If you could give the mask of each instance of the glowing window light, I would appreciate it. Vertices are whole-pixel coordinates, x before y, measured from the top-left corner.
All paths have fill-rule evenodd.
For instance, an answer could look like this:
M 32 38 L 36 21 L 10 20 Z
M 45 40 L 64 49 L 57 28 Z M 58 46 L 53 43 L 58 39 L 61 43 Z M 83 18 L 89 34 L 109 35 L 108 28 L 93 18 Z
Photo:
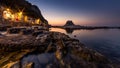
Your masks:
M 10 9 L 8 8 L 5 10 L 10 11 Z
M 28 17 L 26 15 L 24 18 L 25 22 L 28 22 Z
M 12 16 L 8 13 L 7 12 L 6 17 L 10 18 Z
M 10 19 L 11 17 L 11 12 L 7 11 L 4 11 L 3 13 L 3 17 L 6 19 Z
M 7 8 L 7 9 L 3 11 L 3 18 L 8 19 L 14 21 L 22 21 L 23 19 L 22 20 L 23 16 L 23 12 L 22 11 L 12 14 L 13 11 L 11 9 Z
M 33 21 L 32 24 L 35 24 Z
M 19 16 L 23 16 L 21 15 L 24 13 L 20 12 L 18 14 Z
M 22 16 L 24 16 L 22 14 L 24 13 L 20 12 L 18 14 L 17 12 L 16 20 L 18 21 L 22 20 Z
M 11 16 L 11 17 L 14 22 L 15 17 L 13 13 Z
M 40 23 L 40 19 L 37 19 L 36 22 L 36 24 L 39 24 Z

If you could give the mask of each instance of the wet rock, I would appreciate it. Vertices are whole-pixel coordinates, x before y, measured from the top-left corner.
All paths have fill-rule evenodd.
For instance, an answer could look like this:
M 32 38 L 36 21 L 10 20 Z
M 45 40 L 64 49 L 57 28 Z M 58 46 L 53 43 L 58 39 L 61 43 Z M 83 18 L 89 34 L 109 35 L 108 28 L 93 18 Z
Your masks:
M 0 57 L 3 57 L 1 58 L 0 59 L 0 68 L 15 68 L 13 67 L 19 68 L 20 67 L 20 63 L 19 62 L 21 61 L 19 61 L 23 56 L 32 51 L 34 50 L 25 50 L 21 51 L 19 50 L 20 51 L 9 52 L 5 52 L 5 50 L 3 55 L 2 53 L 4 52 L 0 53 Z
M 9 28 L 7 31 L 8 34 L 19 34 L 21 32 L 19 31 L 26 30 L 26 28 L 25 28 Z
M 12 26 L 6 26 L 2 25 L 1 27 L 0 25 L 0 31 L 5 31 Z
M 113 67 L 117 65 L 112 65 L 115 63 L 113 63 L 108 59 L 104 56 L 96 51 L 91 49 L 87 47 L 81 43 L 80 44 L 79 40 L 73 39 L 69 37 L 62 33 L 54 32 L 46 32 L 45 34 L 44 30 L 42 33 L 34 34 L 37 36 L 27 35 L 13 36 L 8 37 L 0 38 L 0 46 L 1 50 L 3 48 L 2 52 L 0 54 L 0 65 L 4 66 L 9 64 L 12 59 L 12 63 L 13 62 L 17 61 L 27 53 L 31 51 L 34 53 L 47 53 L 52 52 L 54 55 L 55 56 L 53 61 L 48 63 L 49 64 L 44 65 L 45 67 L 52 68 L 115 68 Z M 35 64 L 32 62 L 30 63 L 28 63 L 24 66 L 28 67 L 28 68 L 33 66 Z M 28 52 L 22 52 L 25 54 L 21 54 L 21 52 L 16 52 L 17 49 L 17 51 L 24 50 L 28 49 Z M 7 53 L 3 54 L 4 50 L 8 51 L 12 51 L 12 53 Z M 31 50 L 33 49 L 34 51 Z M 16 59 L 13 59 L 14 58 Z
M 53 45 L 52 47 L 53 43 L 51 41 L 47 48 L 45 52 L 55 51 L 53 49 Z
M 44 40 L 46 40 L 48 35 L 40 34 L 36 37 L 36 40 L 38 40 L 42 43 L 46 41 Z
M 26 68 L 33 68 L 34 67 L 34 63 L 32 62 L 31 62 L 27 64 L 23 67 Z
M 45 67 L 48 68 L 52 68 L 53 65 L 51 64 L 49 64 Z
M 77 37 L 75 34 L 74 37 Z
M 20 68 L 21 67 L 20 62 L 19 60 L 18 62 L 17 62 L 13 65 L 9 68 Z
M 5 36 L 0 33 L 0 37 L 4 37 Z
M 33 33 L 34 31 L 31 29 L 27 29 L 25 30 L 21 30 L 20 33 L 22 35 L 28 35 Z
M 35 31 L 37 32 L 33 32 L 32 36 L 36 36 L 37 38 L 38 35 L 43 34 L 43 31 Z
M 3 68 L 15 68 L 13 66 L 17 63 L 19 62 L 11 62 L 2 67 Z M 16 67 L 19 68 L 19 66 Z
M 35 30 L 33 31 L 38 31 L 39 29 L 37 26 L 32 28 Z

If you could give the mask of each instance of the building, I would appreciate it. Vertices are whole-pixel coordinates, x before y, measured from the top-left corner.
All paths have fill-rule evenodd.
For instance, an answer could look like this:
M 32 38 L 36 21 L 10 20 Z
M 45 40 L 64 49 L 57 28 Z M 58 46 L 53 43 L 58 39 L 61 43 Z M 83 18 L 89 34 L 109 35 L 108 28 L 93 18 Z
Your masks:
M 3 7 L 0 8 L 2 8 L 1 11 L 1 15 L 0 13 L 1 17 L 2 18 L 11 22 L 12 22 L 16 23 L 19 22 L 20 23 L 21 22 L 23 24 L 35 25 L 39 25 L 43 22 L 38 18 L 36 18 L 30 17 L 24 14 L 24 12 L 20 11 L 18 12 L 14 11 L 11 9 Z M 12 23 L 12 24 L 13 24 L 14 23 Z

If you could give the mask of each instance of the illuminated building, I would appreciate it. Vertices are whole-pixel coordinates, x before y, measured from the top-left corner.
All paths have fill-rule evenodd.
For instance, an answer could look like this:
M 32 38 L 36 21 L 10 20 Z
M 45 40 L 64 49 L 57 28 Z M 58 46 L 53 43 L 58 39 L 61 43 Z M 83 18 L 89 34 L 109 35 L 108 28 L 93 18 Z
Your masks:
M 14 22 L 18 23 L 17 22 L 21 23 L 19 22 L 23 23 L 27 23 L 33 25 L 38 25 L 42 23 L 40 19 L 39 18 L 35 18 L 25 15 L 24 12 L 20 11 L 19 12 L 12 10 L 8 8 L 3 7 L 5 8 L 2 10 L 2 14 L 1 14 L 3 18 L 3 19 L 8 20 L 11 22 L 16 23 Z M 8 24 L 9 24 L 9 23 L 8 22 Z

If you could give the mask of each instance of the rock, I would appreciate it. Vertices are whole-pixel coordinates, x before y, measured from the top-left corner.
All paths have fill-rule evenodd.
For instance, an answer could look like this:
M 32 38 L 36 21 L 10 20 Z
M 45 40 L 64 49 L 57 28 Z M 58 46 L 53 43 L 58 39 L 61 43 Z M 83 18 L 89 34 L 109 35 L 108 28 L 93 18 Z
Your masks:
M 9 68 L 20 68 L 20 62 L 19 61 L 17 62 L 13 65 Z
M 60 60 L 62 60 L 63 56 L 62 52 L 59 50 L 57 50 L 55 54 L 57 59 Z
M 47 68 L 52 68 L 52 64 L 50 64 L 45 67 Z
M 74 23 L 70 20 L 68 20 L 64 26 L 74 26 Z
M 27 64 L 26 64 L 24 68 L 34 68 L 34 64 L 35 63 L 31 62 Z
M 0 25 L 0 31 L 6 31 L 8 27 L 9 28 L 11 27 L 9 26 L 5 26 L 1 25 L 3 26 Z
M 101 54 L 96 51 L 91 49 L 87 47 L 81 43 L 80 44 L 79 40 L 73 39 L 62 33 L 54 32 L 49 32 L 51 33 L 46 32 L 45 34 L 44 32 L 39 34 L 35 34 L 37 37 L 30 35 L 28 35 L 12 36 L 8 37 L 0 38 L 0 56 L 0 68 L 4 67 L 3 66 L 7 67 L 9 65 L 14 65 L 13 62 L 15 62 L 21 59 L 25 56 L 25 57 L 29 55 L 27 54 L 33 55 L 35 53 L 49 53 L 49 52 L 53 54 L 53 57 L 51 62 L 46 62 L 48 63 L 43 66 L 50 68 L 115 68 L 113 63 L 107 58 Z M 30 68 L 35 65 L 37 65 L 32 62 L 30 63 L 25 64 L 25 68 Z M 22 50 L 26 50 L 26 49 L 29 51 L 22 52 Z M 45 42 L 41 42 L 42 39 Z M 18 63 L 15 65 L 19 65 Z M 38 63 L 38 64 L 42 65 L 39 63 Z M 8 52 L 10 53 L 5 53 Z M 46 58 L 48 58 L 47 56 Z M 10 62 L 11 60 L 11 64 Z M 2 49 L 4 50 L 1 50 Z M 16 52 L 17 51 L 19 52 Z
M 37 41 L 38 39 L 41 43 L 45 42 L 46 38 L 47 40 L 47 35 L 41 34 L 37 36 L 36 39 Z
M 20 33 L 22 35 L 28 35 L 33 33 L 34 31 L 31 29 L 27 29 L 25 30 L 21 30 Z
M 4 37 L 5 36 L 0 33 L 0 37 Z
M 32 35 L 33 36 L 37 37 L 38 35 L 43 34 L 43 31 L 35 31 L 37 32 L 33 32 Z
M 77 37 L 75 34 L 74 37 Z
M 65 55 L 66 53 L 67 55 L 67 49 L 66 51 L 65 45 L 62 40 L 58 40 L 56 44 L 57 45 L 56 48 L 57 49 L 55 53 L 57 59 L 61 61 L 62 59 Z
M 1 53 L 0 54 L 0 68 L 20 68 L 20 60 L 23 56 L 32 51 L 34 50 L 19 50 L 17 51 L 10 52 L 12 51 L 9 52 L 5 51 L 4 52 L 4 54 L 2 54 L 3 52 Z M 4 57 L 2 58 L 1 59 L 2 56 Z
M 18 63 L 18 61 L 16 62 L 9 62 L 11 63 L 7 64 L 1 68 L 13 68 L 13 66 L 17 63 Z M 19 66 L 16 67 L 19 68 Z
M 9 28 L 7 31 L 8 34 L 19 34 L 21 32 L 19 31 L 26 30 L 26 28 L 25 28 Z

